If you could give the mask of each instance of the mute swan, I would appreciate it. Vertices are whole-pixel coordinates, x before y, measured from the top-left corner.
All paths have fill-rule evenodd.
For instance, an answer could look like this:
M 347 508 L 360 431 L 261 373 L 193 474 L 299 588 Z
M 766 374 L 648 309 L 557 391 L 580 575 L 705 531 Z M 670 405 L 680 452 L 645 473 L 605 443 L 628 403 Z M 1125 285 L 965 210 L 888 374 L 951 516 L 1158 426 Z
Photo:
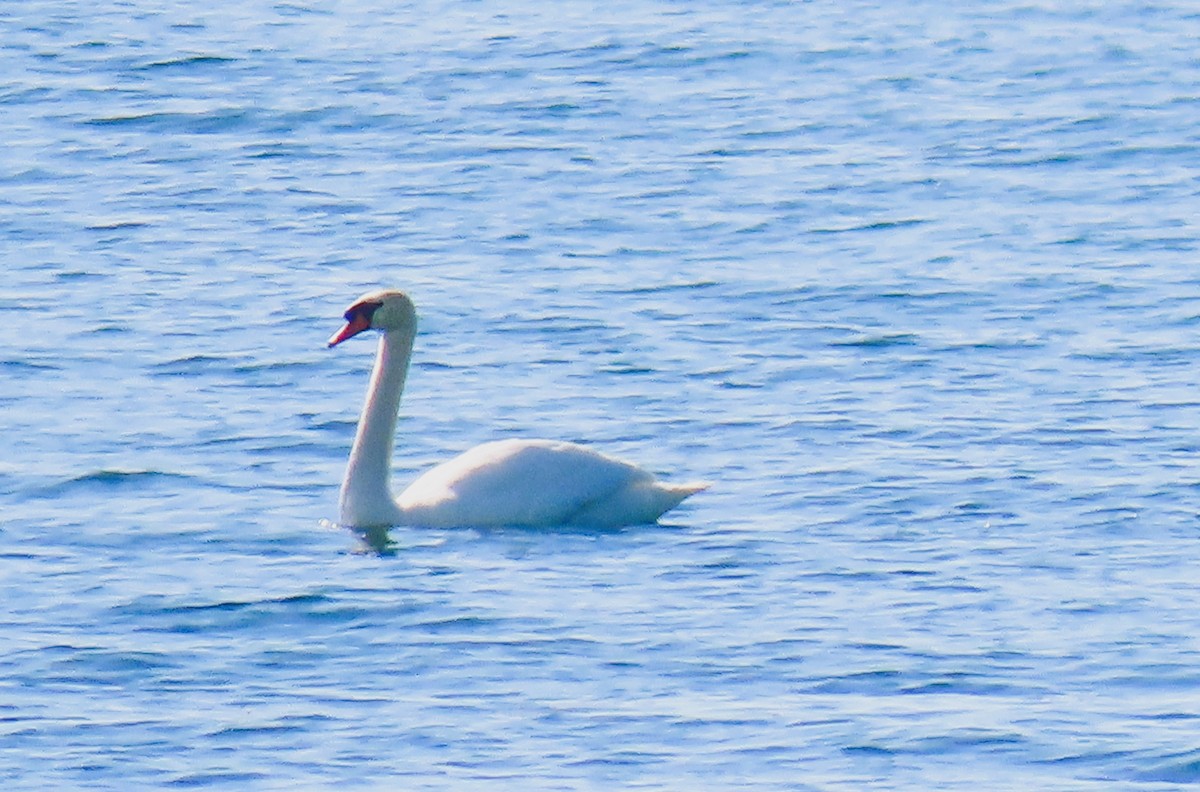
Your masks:
M 674 485 L 658 482 L 651 474 L 634 465 L 572 443 L 544 440 L 503 440 L 484 443 L 424 473 L 395 499 L 391 496 L 389 480 L 397 415 L 418 324 L 413 302 L 399 290 L 381 290 L 364 294 L 345 311 L 346 325 L 327 341 L 330 348 L 369 329 L 382 331 L 373 371 L 340 493 L 340 523 L 358 528 L 378 526 L 407 525 L 430 527 L 488 526 L 579 526 L 612 527 L 656 522 L 658 517 L 707 485 L 701 484 Z

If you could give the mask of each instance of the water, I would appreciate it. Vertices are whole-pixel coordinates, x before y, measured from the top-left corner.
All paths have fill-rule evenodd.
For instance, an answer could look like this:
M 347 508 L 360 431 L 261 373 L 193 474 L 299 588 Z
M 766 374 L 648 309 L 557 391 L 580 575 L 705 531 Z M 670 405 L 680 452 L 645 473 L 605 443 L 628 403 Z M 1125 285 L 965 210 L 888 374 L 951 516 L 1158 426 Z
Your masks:
M 0 240 L 2 256 L 0 379 L 0 564 L 5 602 L 0 640 L 0 775 L 4 788 L 765 789 L 1164 789 L 1200 781 L 1200 538 L 1196 374 L 1200 359 L 1198 14 L 1188 3 L 819 3 L 409 4 L 304 0 L 214 9 L 186 2 L 62 3 L 10 0 L 0 12 Z M 602 533 L 396 529 L 383 556 L 329 523 L 372 355 L 367 341 L 323 348 L 352 298 L 381 284 L 410 290 L 423 321 L 398 439 L 399 481 L 475 443 L 508 435 L 574 439 L 635 460 L 671 479 L 715 482 L 657 526 Z

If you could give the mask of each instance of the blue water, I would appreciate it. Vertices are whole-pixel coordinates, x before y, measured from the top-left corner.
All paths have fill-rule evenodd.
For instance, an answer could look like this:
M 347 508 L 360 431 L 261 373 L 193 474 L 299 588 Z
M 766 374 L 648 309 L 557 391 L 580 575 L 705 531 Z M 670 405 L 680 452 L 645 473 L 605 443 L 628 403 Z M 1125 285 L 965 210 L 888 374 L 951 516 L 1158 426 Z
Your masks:
M 1200 13 L 1188 2 L 418 3 L 318 0 L 233 4 L 7 1 L 0 10 L 0 439 L 0 785 L 5 789 L 961 789 L 1152 790 L 1200 782 L 1200 267 Z M 378 285 L 407 288 L 423 319 L 397 441 L 397 483 L 475 443 L 510 435 L 573 439 L 634 460 L 670 479 L 714 482 L 659 525 L 604 533 L 395 529 L 384 555 L 329 522 L 374 349 L 366 340 L 323 348 L 352 298 Z

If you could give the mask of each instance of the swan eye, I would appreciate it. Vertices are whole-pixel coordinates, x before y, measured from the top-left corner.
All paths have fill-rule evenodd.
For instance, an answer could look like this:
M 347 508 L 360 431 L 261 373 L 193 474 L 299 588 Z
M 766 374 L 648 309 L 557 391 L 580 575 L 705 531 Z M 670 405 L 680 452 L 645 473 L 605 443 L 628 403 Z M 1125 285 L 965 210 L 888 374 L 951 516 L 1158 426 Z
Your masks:
M 352 306 L 344 313 L 344 319 L 348 322 L 352 322 L 359 317 L 369 325 L 375 312 L 381 307 L 382 303 L 376 302 L 362 302 Z

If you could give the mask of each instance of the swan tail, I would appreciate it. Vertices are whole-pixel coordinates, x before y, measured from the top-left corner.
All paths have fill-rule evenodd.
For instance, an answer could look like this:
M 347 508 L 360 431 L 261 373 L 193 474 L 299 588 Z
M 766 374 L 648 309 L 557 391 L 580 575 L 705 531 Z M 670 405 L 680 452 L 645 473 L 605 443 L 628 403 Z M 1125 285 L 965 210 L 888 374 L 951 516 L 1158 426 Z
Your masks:
M 637 488 L 639 496 L 645 499 L 647 508 L 646 513 L 646 522 L 653 522 L 667 512 L 674 508 L 691 495 L 708 488 L 709 484 L 701 482 L 682 484 L 671 484 L 660 482 L 654 482 L 646 486 Z
M 705 490 L 712 486 L 707 482 L 694 482 L 683 484 L 671 484 L 659 483 L 654 487 L 662 493 L 663 502 L 666 504 L 663 513 L 678 505 L 684 500 L 692 495 Z
M 591 504 L 574 515 L 570 522 L 577 525 L 596 526 L 611 526 L 654 523 L 665 513 L 676 507 L 686 498 L 709 487 L 708 483 L 673 484 L 651 481 L 619 490 L 609 497 Z

